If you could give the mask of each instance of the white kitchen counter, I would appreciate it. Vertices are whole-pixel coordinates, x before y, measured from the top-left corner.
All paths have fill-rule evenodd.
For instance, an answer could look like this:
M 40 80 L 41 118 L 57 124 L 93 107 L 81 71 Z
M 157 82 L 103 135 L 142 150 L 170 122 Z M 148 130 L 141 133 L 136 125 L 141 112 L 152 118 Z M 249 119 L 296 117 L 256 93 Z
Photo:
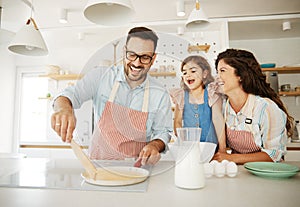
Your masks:
M 0 206 L 7 207 L 29 206 L 32 207 L 45 207 L 90 206 L 103 206 L 134 207 L 136 206 L 145 207 L 149 206 L 154 207 L 159 206 L 174 207 L 179 206 L 198 207 L 202 206 L 206 207 L 213 206 L 241 206 L 245 207 L 264 206 L 281 207 L 285 206 L 292 207 L 300 206 L 300 198 L 299 194 L 300 184 L 300 173 L 291 178 L 285 179 L 269 179 L 255 176 L 246 171 L 243 166 L 239 166 L 239 172 L 236 178 L 225 177 L 221 178 L 213 177 L 206 179 L 206 185 L 203 189 L 193 190 L 180 189 L 174 185 L 174 172 L 173 163 L 168 161 L 161 161 L 153 170 L 154 175 L 149 178 L 149 184 L 145 192 L 118 192 L 114 191 L 55 189 L 36 188 L 0 187 Z M 24 159 L 0 159 L 0 176 L 8 175 L 9 173 L 19 171 L 21 168 L 36 167 L 36 171 L 45 168 L 45 160 L 39 159 L 26 158 Z M 65 174 L 80 173 L 83 169 L 79 162 L 74 160 L 51 160 L 50 163 L 56 163 L 50 165 L 46 171 L 61 174 Z M 39 181 L 39 177 L 33 177 L 22 182 L 34 183 Z M 57 184 L 64 182 L 64 177 L 58 177 Z M 300 166 L 300 162 L 289 162 L 292 164 Z M 79 179 L 71 182 L 83 182 L 79 175 Z M 20 177 L 12 176 L 12 179 L 20 179 Z M 49 179 L 46 175 L 45 180 Z M 22 173 L 26 174 L 26 170 Z

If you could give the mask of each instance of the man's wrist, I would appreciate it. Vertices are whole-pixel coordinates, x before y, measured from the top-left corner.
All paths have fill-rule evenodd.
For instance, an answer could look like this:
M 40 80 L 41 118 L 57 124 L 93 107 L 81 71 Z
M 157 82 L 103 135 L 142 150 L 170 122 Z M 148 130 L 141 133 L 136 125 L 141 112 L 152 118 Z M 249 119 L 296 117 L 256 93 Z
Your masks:
M 53 104 L 53 109 L 55 112 L 64 111 L 73 111 L 72 103 L 71 102 L 68 98 L 63 96 L 58 96 L 60 97 L 57 97 Z
M 163 152 L 165 149 L 165 144 L 162 140 L 158 139 L 156 139 L 151 141 L 150 141 L 148 145 L 152 146 L 156 148 L 158 152 Z

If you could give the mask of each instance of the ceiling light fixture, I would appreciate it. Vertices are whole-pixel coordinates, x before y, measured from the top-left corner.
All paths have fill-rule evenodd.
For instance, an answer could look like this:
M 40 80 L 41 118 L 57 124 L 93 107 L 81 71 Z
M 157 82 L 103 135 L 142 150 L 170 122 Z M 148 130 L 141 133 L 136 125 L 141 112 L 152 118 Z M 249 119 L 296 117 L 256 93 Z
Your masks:
M 84 10 L 84 16 L 90 21 L 96 24 L 98 24 L 108 26 L 117 26 L 129 23 L 133 18 L 134 14 L 134 9 L 130 0 L 89 0 Z
M 31 2 L 31 17 L 27 20 L 26 24 L 21 30 L 17 32 L 11 43 L 9 44 L 8 49 L 12 52 L 18 54 L 30 56 L 43 56 L 48 54 L 48 50 L 44 40 L 32 16 L 33 7 Z
M 208 25 L 209 21 L 205 13 L 200 5 L 199 0 L 196 0 L 196 5 L 195 7 L 190 14 L 187 21 L 185 25 L 186 27 L 186 28 L 190 29 L 199 28 L 203 28 Z
M 176 4 L 177 10 L 177 16 L 181 17 L 185 16 L 185 9 L 184 0 L 177 0 Z
M 178 26 L 177 29 L 177 34 L 179 35 L 183 35 L 184 33 L 184 27 L 180 26 Z
M 67 9 L 60 9 L 60 17 L 59 22 L 63 24 L 64 24 L 68 23 L 68 19 L 67 16 L 68 18 L 68 13 Z

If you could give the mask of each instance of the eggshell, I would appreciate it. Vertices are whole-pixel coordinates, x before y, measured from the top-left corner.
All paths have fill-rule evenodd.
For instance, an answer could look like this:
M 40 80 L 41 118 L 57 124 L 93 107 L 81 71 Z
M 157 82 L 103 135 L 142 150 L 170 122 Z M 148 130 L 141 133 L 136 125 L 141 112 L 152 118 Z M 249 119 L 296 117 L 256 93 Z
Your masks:
M 203 165 L 204 167 L 205 175 L 207 178 L 211 177 L 214 173 L 214 168 L 212 164 L 208 163 L 204 163 Z
M 210 166 L 211 165 L 214 167 L 217 162 L 218 164 L 218 161 L 217 160 L 213 160 L 210 162 Z
M 226 166 L 226 175 L 230 177 L 234 177 L 236 176 L 238 172 L 238 168 L 236 164 L 237 163 L 231 162 L 229 162 Z
M 221 163 L 219 162 L 215 164 L 214 168 L 214 172 L 215 176 L 219 177 L 223 177 L 224 176 L 226 171 L 225 168 L 225 166 Z
M 221 164 L 222 163 L 225 167 L 229 162 L 228 160 L 222 160 Z

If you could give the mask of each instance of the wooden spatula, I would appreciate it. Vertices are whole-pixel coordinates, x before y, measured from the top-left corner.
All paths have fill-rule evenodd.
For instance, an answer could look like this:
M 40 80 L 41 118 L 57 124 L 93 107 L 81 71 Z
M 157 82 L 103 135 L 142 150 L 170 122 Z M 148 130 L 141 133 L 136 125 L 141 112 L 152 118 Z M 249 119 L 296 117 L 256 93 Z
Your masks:
M 71 144 L 71 146 L 74 152 L 77 157 L 81 162 L 87 172 L 90 176 L 91 179 L 92 177 L 95 181 L 97 174 L 97 170 L 93 163 L 90 160 L 87 156 L 82 150 L 81 146 L 77 144 L 74 140 L 75 139 L 72 139 Z

